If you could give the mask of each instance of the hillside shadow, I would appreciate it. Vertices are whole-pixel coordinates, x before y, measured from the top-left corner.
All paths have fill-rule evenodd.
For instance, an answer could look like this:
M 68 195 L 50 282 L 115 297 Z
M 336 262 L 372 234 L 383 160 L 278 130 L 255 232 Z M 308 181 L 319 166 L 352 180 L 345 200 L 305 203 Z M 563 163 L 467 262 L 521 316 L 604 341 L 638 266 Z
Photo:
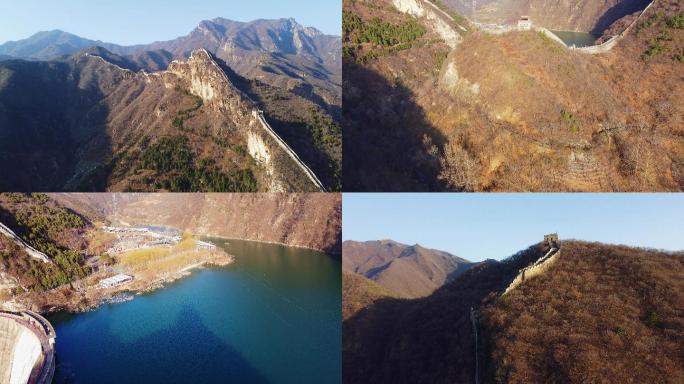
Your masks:
M 543 255 L 544 246 L 536 244 L 501 262 L 489 261 L 477 264 L 446 285 L 427 297 L 413 300 L 397 299 L 382 299 L 343 322 L 343 384 L 377 383 L 452 383 L 473 382 L 475 374 L 475 342 L 470 313 L 471 307 L 476 309 L 498 297 L 522 268 Z M 490 352 L 484 336 L 480 335 L 479 350 L 480 365 L 486 361 Z
M 651 1 L 652 0 L 636 0 L 634 1 L 624 1 L 615 5 L 609 9 L 599 18 L 591 32 L 594 35 L 598 36 L 602 35 L 603 31 L 615 22 L 621 18 L 646 8 Z
M 226 62 L 219 58 L 213 57 L 232 83 L 264 110 L 264 114 L 269 123 L 276 132 L 297 154 L 306 165 L 310 167 L 327 189 L 336 184 L 334 162 L 330 155 L 314 143 L 313 134 L 307 123 L 287 121 L 277 118 L 269 111 L 269 105 L 265 105 L 267 102 L 259 92 L 258 87 L 269 87 L 281 93 L 285 91 L 264 83 L 254 82 L 234 72 Z M 291 92 L 309 101 L 313 101 L 295 91 Z M 326 107 L 325 110 L 330 111 L 332 107 Z M 321 98 L 317 103 L 324 103 Z
M 83 146 L 97 147 L 92 153 L 98 159 L 109 158 L 111 154 L 111 143 L 106 131 L 106 119 L 109 112 L 107 107 L 99 102 L 105 97 L 96 85 L 81 87 L 78 82 L 97 81 L 80 72 L 81 79 L 73 78 L 73 69 L 67 61 L 37 62 L 15 60 L 2 63 L 2 67 L 12 72 L 0 92 L 0 161 L 3 165 L 3 174 L 0 178 L 0 190 L 7 192 L 55 192 L 73 189 L 85 191 L 105 191 L 107 173 L 92 178 L 92 183 L 81 186 L 79 182 L 69 181 L 88 176 L 97 162 L 77 169 Z
M 399 81 L 393 83 L 375 71 L 350 61 L 345 61 L 343 67 L 343 148 L 344 190 L 349 192 L 360 191 L 436 191 L 444 188 L 438 179 L 439 169 L 439 161 L 427 151 L 423 143 L 425 136 L 440 148 L 446 141 L 445 136 L 430 124 L 422 109 L 416 102 L 414 92 Z
M 269 382 L 239 351 L 216 336 L 211 329 L 207 328 L 198 312 L 188 306 L 181 311 L 170 328 L 151 333 L 142 338 L 132 342 L 123 342 L 109 331 L 94 338 L 107 344 L 96 344 L 86 341 L 65 345 L 67 340 L 62 339 L 62 345 L 57 341 L 57 368 L 54 382 L 58 384 L 96 382 L 104 384 L 113 383 L 212 383 L 224 381 L 246 383 L 265 384 Z M 64 362 L 60 355 L 60 350 L 65 353 L 64 348 L 71 348 L 69 355 L 73 358 L 78 357 L 79 363 Z

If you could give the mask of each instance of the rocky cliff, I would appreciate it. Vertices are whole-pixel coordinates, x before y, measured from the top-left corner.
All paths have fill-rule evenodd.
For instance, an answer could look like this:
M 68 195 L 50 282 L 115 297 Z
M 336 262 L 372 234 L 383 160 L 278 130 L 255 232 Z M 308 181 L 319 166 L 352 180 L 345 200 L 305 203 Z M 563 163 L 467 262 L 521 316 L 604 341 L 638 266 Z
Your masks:
M 283 143 L 266 130 L 253 112 L 258 109 L 255 102 L 235 85 L 241 78 L 203 49 L 195 50 L 187 61 L 174 61 L 166 71 L 150 73 L 128 70 L 128 61 L 101 48 L 94 48 L 61 61 L 32 63 L 21 61 L 2 62 L 0 71 L 0 160 L 14 162 L 20 166 L 11 170 L 0 183 L 3 190 L 116 190 L 235 191 L 303 191 L 318 190 L 292 156 L 283 149 Z M 299 145 L 299 149 L 313 150 Z

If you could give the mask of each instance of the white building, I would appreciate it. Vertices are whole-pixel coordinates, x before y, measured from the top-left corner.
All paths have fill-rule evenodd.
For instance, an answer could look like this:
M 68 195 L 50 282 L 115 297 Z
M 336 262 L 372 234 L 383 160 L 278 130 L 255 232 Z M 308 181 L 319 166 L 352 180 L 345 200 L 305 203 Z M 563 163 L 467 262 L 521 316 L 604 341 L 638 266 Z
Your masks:
M 214 244 L 198 240 L 196 243 L 198 249 L 212 249 L 217 247 Z
M 530 30 L 532 27 L 532 23 L 529 17 L 527 16 L 522 16 L 518 22 L 518 28 L 521 30 Z
M 117 274 L 117 275 L 101 280 L 99 284 L 101 288 L 110 288 L 122 285 L 127 283 L 133 280 L 133 276 L 122 274 Z

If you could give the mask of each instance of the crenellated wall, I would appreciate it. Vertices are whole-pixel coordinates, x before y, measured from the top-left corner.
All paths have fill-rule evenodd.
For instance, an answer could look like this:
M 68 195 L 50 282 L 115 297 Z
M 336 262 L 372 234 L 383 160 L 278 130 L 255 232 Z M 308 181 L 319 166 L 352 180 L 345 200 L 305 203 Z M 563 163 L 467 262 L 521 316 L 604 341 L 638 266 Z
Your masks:
M 560 248 L 551 247 L 545 256 L 536 261 L 534 264 L 520 270 L 518 274 L 504 291 L 502 295 L 506 294 L 527 280 L 544 272 L 557 260 L 560 255 Z
M 244 137 L 249 155 L 265 170 L 265 176 L 259 183 L 267 186 L 268 192 L 309 191 L 324 191 L 323 186 L 311 170 L 270 126 L 256 104 L 244 93 L 234 86 L 209 52 L 202 48 L 192 53 L 187 62 L 174 61 L 169 65 L 169 70 L 161 76 L 177 76 L 187 83 L 191 93 L 202 98 L 205 105 L 221 115 L 230 118 L 234 126 L 239 128 Z M 167 80 L 168 85 L 176 82 Z

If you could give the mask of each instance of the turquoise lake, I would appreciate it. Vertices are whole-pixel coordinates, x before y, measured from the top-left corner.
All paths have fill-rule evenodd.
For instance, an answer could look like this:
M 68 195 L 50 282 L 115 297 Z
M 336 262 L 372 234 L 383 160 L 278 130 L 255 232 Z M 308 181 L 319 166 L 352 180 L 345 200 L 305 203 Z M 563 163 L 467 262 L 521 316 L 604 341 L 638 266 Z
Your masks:
M 341 383 L 341 260 L 320 252 L 245 241 L 208 239 L 237 257 L 235 262 L 227 267 L 196 270 L 189 276 L 152 293 L 140 295 L 125 303 L 103 305 L 96 311 L 78 314 L 55 314 L 49 318 L 56 330 L 57 370 L 54 383 Z
M 556 31 L 551 31 L 556 35 L 564 42 L 569 46 L 582 47 L 590 46 L 594 45 L 600 36 L 597 36 L 587 32 Z

